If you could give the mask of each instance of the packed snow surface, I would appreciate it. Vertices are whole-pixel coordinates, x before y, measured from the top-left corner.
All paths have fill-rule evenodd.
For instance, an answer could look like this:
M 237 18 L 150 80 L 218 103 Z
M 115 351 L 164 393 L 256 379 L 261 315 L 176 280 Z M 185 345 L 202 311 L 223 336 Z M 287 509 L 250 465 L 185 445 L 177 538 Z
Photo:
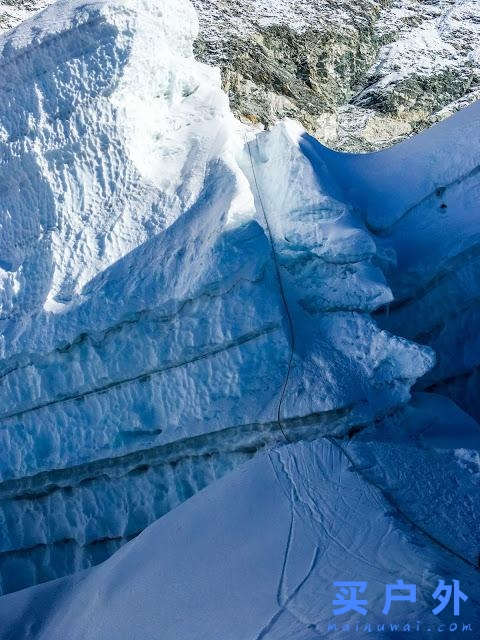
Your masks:
M 428 614 L 427 597 L 439 579 L 460 579 L 471 604 L 478 602 L 479 505 L 478 478 L 478 398 L 467 391 L 479 368 L 477 264 L 479 227 L 480 103 L 421 135 L 386 152 L 359 156 L 329 151 L 291 120 L 258 135 L 233 119 L 216 70 L 196 62 L 191 52 L 198 21 L 188 0 L 122 0 L 91 2 L 65 0 L 0 38 L 1 287 L 0 310 L 0 585 L 3 594 L 91 567 L 114 555 L 97 569 L 0 599 L 0 638 L 111 638 L 126 624 L 130 637 L 314 638 L 327 619 L 332 579 L 369 579 L 378 586 L 393 577 L 419 584 L 418 609 L 406 609 L 406 621 Z M 113 553 L 160 517 L 143 535 Z
M 398 631 L 389 633 L 390 624 L 415 630 L 421 620 L 421 629 L 445 627 L 455 619 L 449 609 L 434 617 L 432 610 L 436 603 L 431 597 L 440 580 L 458 579 L 468 600 L 462 603 L 461 620 L 478 629 L 480 588 L 477 570 L 394 512 L 380 491 L 362 478 L 340 445 L 324 440 L 285 446 L 262 455 L 201 492 L 159 520 L 103 564 L 85 572 L 0 598 L 1 638 L 12 640 L 32 637 L 44 640 L 115 640 L 120 637 L 195 640 L 202 638 L 277 640 L 281 638 L 311 640 L 321 637 L 349 638 L 342 626 L 349 623 L 355 637 L 399 637 Z M 334 581 L 367 581 L 367 613 L 364 617 L 356 612 L 333 616 Z M 394 602 L 389 616 L 382 615 L 385 599 L 385 585 L 399 579 L 416 586 L 416 604 Z M 434 445 L 430 440 L 438 435 L 433 428 L 421 444 L 427 459 L 448 454 L 450 435 Z M 462 438 L 478 446 L 479 433 L 468 433 L 468 427 Z M 401 446 L 417 447 L 414 432 Z M 408 472 L 411 468 L 401 460 L 402 471 Z M 440 498 L 436 508 L 447 507 Z M 353 631 L 359 621 L 361 632 Z M 366 624 L 374 631 L 362 631 Z M 367 440 L 359 448 L 368 449 Z

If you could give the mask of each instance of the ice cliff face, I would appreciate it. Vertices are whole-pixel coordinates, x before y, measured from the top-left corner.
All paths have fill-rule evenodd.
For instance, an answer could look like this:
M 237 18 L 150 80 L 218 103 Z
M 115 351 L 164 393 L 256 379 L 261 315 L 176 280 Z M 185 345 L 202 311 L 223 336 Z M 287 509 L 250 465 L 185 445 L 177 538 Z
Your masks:
M 288 350 L 272 278 L 269 247 L 262 229 L 252 218 L 248 192 L 226 146 L 225 128 L 231 121 L 217 72 L 195 63 L 190 50 L 197 26 L 194 10 L 186 1 L 172 7 L 140 2 L 62 3 L 2 39 L 2 174 L 6 177 L 2 203 L 2 463 L 2 590 L 16 588 L 96 563 L 170 507 L 228 468 L 237 447 L 239 460 L 256 448 L 281 381 Z M 208 438 L 216 430 L 226 434 L 224 447 Z M 245 425 L 245 438 L 239 445 L 234 433 Z
M 433 365 L 432 351 L 380 330 L 369 314 L 392 299 L 381 269 L 374 241 L 316 146 L 295 123 L 287 123 L 255 139 L 231 117 L 218 72 L 194 61 L 191 48 L 198 29 L 194 11 L 188 3 L 135 2 L 61 2 L 1 38 L 1 78 L 0 123 L 3 188 L 0 209 L 2 228 L 1 458 L 0 565 L 3 592 L 73 572 L 100 561 L 165 512 L 260 449 L 283 440 L 353 433 L 408 402 L 410 386 Z
M 223 87 L 228 94 L 233 112 L 245 121 L 269 126 L 285 116 L 296 118 L 314 135 L 329 146 L 347 150 L 371 150 L 387 146 L 440 120 L 480 98 L 479 54 L 480 46 L 480 9 L 477 0 L 363 0 L 355 2 L 330 0 L 265 2 L 217 0 L 193 0 L 200 22 L 200 32 L 194 47 L 199 60 L 220 67 Z M 13 0 L 0 4 L 0 16 L 4 28 L 14 26 L 32 10 L 41 9 L 52 0 Z
M 432 347 L 436 354 L 436 365 L 419 383 L 418 387 L 447 395 L 478 420 L 480 416 L 480 406 L 478 398 L 478 369 L 480 362 L 478 340 L 478 261 L 480 221 L 480 104 L 478 102 L 450 119 L 397 147 L 364 157 L 352 155 L 342 156 L 326 152 L 331 158 L 329 162 L 353 204 L 364 211 L 366 224 L 374 236 L 380 253 L 390 253 L 392 260 L 383 267 L 395 299 L 375 313 L 379 324 L 391 331 Z

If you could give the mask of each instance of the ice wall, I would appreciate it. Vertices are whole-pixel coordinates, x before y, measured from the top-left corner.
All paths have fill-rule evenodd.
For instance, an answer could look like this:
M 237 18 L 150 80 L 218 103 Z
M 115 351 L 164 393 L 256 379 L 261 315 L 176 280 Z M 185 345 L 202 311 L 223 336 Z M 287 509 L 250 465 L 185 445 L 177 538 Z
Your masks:
M 188 3 L 131 2 L 60 3 L 2 38 L 0 106 L 1 158 L 4 186 L 0 203 L 2 255 L 1 390 L 0 440 L 1 510 L 0 558 L 2 590 L 10 590 L 70 572 L 99 561 L 158 516 L 276 436 L 274 403 L 286 366 L 288 351 L 266 236 L 252 214 L 252 198 L 226 144 L 233 126 L 225 95 L 219 89 L 219 72 L 194 62 L 190 48 L 197 29 L 195 13 Z M 209 434 L 219 432 L 217 440 L 209 441 Z
M 478 391 L 480 359 L 479 327 L 480 209 L 480 102 L 475 104 L 410 140 L 388 150 L 366 155 L 335 154 L 323 148 L 321 152 L 343 186 L 346 198 L 362 211 L 367 225 L 374 235 L 378 246 L 390 255 L 389 264 L 383 267 L 395 299 L 378 311 L 377 320 L 388 330 L 433 347 L 437 357 L 436 367 L 421 381 L 420 386 L 449 396 L 476 419 L 480 420 L 480 404 Z

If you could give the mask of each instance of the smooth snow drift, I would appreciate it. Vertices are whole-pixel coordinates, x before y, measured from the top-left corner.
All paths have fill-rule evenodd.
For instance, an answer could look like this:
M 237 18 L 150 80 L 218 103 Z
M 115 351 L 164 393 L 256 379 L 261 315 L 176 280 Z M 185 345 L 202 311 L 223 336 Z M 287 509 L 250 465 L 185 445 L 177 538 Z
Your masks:
M 451 609 L 433 617 L 431 610 L 436 604 L 431 596 L 440 580 L 460 579 L 461 589 L 470 599 L 462 605 L 461 620 L 478 629 L 480 589 L 477 570 L 437 544 L 393 512 L 379 490 L 364 482 L 339 445 L 323 439 L 314 443 L 291 445 L 261 456 L 207 488 L 159 520 L 102 565 L 84 573 L 0 598 L 1 639 L 37 638 L 43 640 L 116 640 L 123 637 L 170 640 L 226 639 L 231 640 L 315 640 L 320 637 L 405 637 L 397 632 L 389 633 L 390 624 L 416 629 L 419 620 L 423 630 L 456 621 Z M 356 613 L 334 616 L 332 604 L 335 592 L 332 582 L 346 580 L 368 581 L 368 614 L 364 617 Z M 389 616 L 383 615 L 385 585 L 400 578 L 407 584 L 417 584 L 416 603 L 394 602 Z M 370 625 L 373 632 L 352 632 L 357 622 Z M 351 635 L 341 629 L 347 622 L 352 625 Z M 337 624 L 339 629 L 327 632 L 329 624 Z M 387 631 L 376 634 L 383 623 Z M 428 436 L 422 445 L 428 449 Z

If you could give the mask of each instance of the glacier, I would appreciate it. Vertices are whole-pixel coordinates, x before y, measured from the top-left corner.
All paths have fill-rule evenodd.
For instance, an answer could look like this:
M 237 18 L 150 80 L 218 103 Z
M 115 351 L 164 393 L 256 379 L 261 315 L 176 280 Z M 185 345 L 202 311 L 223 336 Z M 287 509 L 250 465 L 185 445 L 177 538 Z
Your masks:
M 119 625 L 129 624 L 129 636 L 176 638 L 314 638 L 326 621 L 331 581 L 366 573 L 378 586 L 394 575 L 421 584 L 423 613 L 427 615 L 427 592 L 438 578 L 461 578 L 471 606 L 478 598 L 480 474 L 477 380 L 480 355 L 477 337 L 480 102 L 416 137 L 382 152 L 358 155 L 327 150 L 292 119 L 261 132 L 234 119 L 218 71 L 195 60 L 192 47 L 199 26 L 188 0 L 61 0 L 0 38 L 0 161 L 3 178 L 0 201 L 0 395 L 0 592 L 38 586 L 0 598 L 0 638 L 118 637 Z M 263 604 L 251 600 L 260 590 Z

